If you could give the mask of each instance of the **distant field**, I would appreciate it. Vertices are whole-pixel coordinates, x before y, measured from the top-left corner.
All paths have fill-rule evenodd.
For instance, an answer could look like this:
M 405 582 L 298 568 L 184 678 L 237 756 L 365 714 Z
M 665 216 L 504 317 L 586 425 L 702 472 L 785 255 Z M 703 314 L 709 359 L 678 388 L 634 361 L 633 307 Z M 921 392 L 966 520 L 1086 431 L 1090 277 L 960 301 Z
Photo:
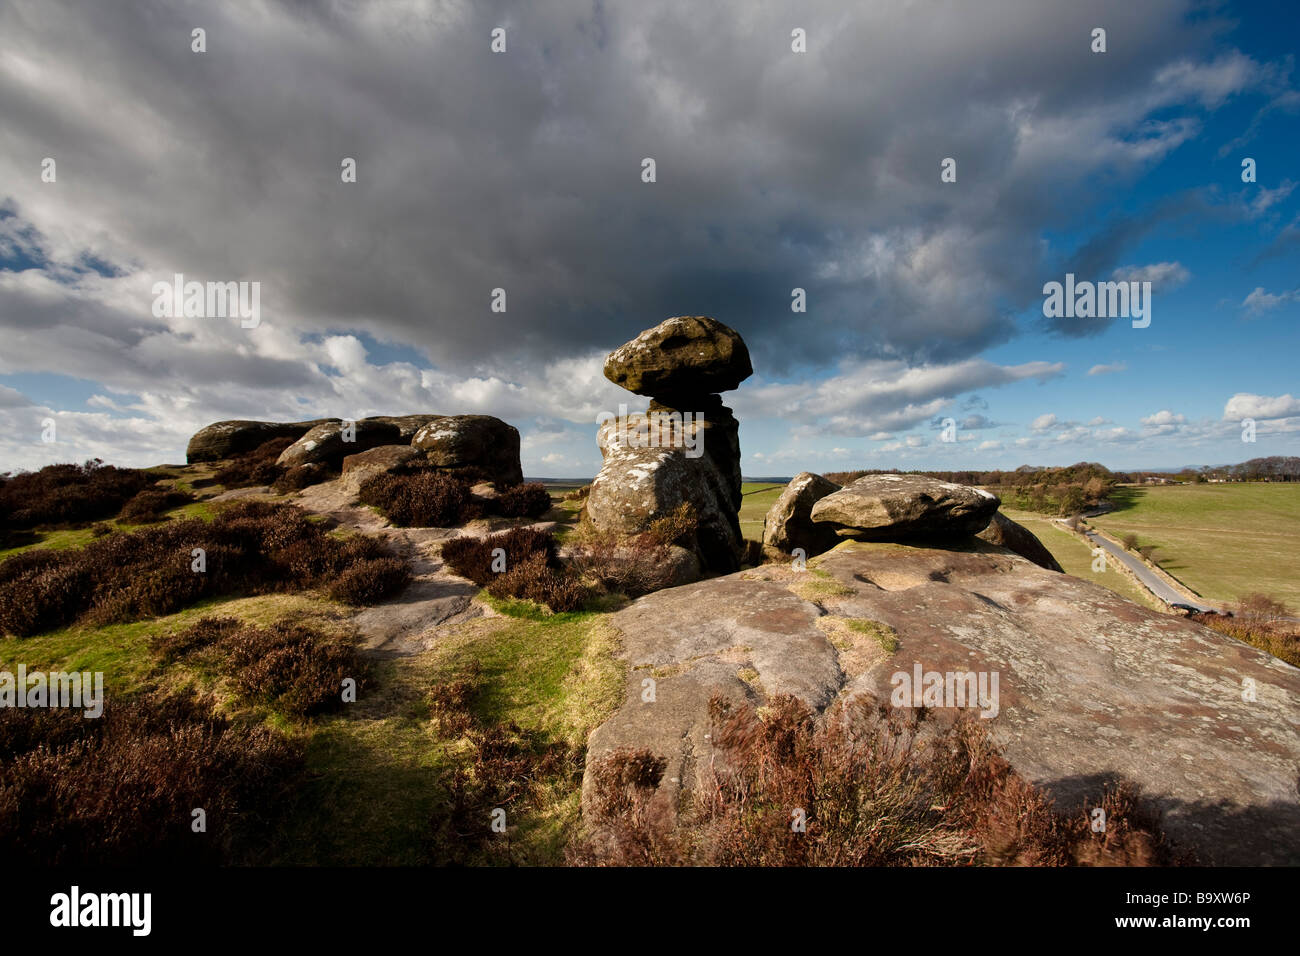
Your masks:
M 1119 510 L 1090 520 L 1094 526 L 1117 538 L 1131 532 L 1137 534 L 1141 545 L 1152 544 L 1160 549 L 1155 556 L 1161 567 L 1209 600 L 1232 601 L 1249 592 L 1260 591 L 1300 608 L 1300 572 L 1297 568 L 1297 555 L 1300 551 L 1300 483 L 1228 483 L 1120 488 L 1111 496 Z
M 1155 609 L 1162 609 L 1164 605 L 1125 574 L 1111 567 L 1100 573 L 1092 571 L 1092 549 L 1086 542 L 1057 525 L 1047 515 L 1002 508 L 1002 513 L 1030 530 L 1051 553 L 1067 574 L 1099 584 L 1140 605 Z
M 767 512 L 779 496 L 785 485 L 781 483 L 757 483 L 747 482 L 742 484 L 742 504 L 739 515 L 742 534 L 746 539 L 762 541 L 764 521 Z

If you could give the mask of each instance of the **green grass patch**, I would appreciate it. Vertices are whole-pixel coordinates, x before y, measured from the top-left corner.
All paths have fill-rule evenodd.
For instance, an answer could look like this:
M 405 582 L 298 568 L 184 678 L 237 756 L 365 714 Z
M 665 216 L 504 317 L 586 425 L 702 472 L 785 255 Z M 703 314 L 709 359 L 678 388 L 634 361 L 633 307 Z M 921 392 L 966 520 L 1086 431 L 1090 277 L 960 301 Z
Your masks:
M 779 497 L 786 485 L 777 483 L 747 483 L 742 484 L 742 502 L 739 514 L 740 524 L 743 536 L 749 540 L 762 541 L 764 520 L 768 511 Z
M 1105 572 L 1092 571 L 1093 554 L 1090 544 L 1062 527 L 1047 516 L 1002 508 L 1003 514 L 1029 529 L 1048 550 L 1067 574 L 1101 585 L 1127 599 L 1150 609 L 1163 610 L 1165 606 L 1125 573 L 1116 569 L 1109 560 Z
M 1261 592 L 1292 605 L 1300 605 L 1300 578 L 1295 573 L 1295 555 L 1300 549 L 1300 483 L 1232 483 L 1118 488 L 1111 496 L 1119 510 L 1089 520 L 1094 526 L 1120 541 L 1127 532 L 1137 534 L 1141 543 L 1158 547 L 1155 558 L 1162 568 L 1210 601 L 1234 601 L 1248 592 Z

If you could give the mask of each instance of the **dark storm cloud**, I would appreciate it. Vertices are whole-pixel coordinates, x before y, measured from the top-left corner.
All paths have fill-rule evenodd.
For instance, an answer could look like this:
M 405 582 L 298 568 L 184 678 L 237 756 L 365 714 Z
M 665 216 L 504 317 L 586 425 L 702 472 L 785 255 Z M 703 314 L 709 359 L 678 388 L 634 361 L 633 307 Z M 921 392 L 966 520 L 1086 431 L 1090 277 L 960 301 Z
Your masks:
M 417 347 L 439 367 L 503 375 L 585 349 L 612 347 L 672 313 L 707 312 L 740 329 L 768 373 L 855 356 L 960 361 L 1015 334 L 1010 315 L 1033 301 L 1045 276 L 1040 230 L 1068 218 L 1062 194 L 1099 165 L 1136 169 L 1161 146 L 1123 137 L 1153 109 L 1196 97 L 1202 87 L 1182 76 L 1158 81 L 1160 66 L 1194 53 L 1211 26 L 1180 26 L 1184 2 L 1113 2 L 1082 9 L 1075 3 L 993 3 L 843 11 L 841 3 L 780 6 L 673 4 L 112 4 L 8 3 L 0 14 L 0 45 L 10 57 L 0 92 L 5 183 L 18 212 L 41 228 L 73 223 L 53 240 L 69 259 L 89 254 L 117 270 L 261 281 L 271 321 L 304 333 L 346 326 Z M 216 362 L 216 372 L 291 385 L 303 377 L 273 365 L 236 370 Z M 106 332 L 127 366 L 148 322 Z M 1086 47 L 1090 27 L 1104 20 L 1115 41 L 1102 66 Z M 59 194 L 42 193 L 36 173 L 43 155 L 59 159 Z M 939 161 L 958 158 L 958 184 L 939 184 Z M 508 52 L 489 53 L 489 32 L 507 26 Z M 790 53 L 790 29 L 807 29 L 809 53 Z M 790 313 L 790 289 L 808 290 L 808 314 Z M 358 183 L 339 183 L 342 157 L 357 159 Z M 492 288 L 507 289 L 508 313 L 487 311 Z M 31 313 L 6 308 L 0 323 L 31 326 Z M 208 53 L 190 52 L 190 30 L 206 28 Z M 658 182 L 640 182 L 640 161 L 655 158 Z M 1105 239 L 1085 255 L 1106 260 Z M 189 347 L 174 335 L 173 357 Z

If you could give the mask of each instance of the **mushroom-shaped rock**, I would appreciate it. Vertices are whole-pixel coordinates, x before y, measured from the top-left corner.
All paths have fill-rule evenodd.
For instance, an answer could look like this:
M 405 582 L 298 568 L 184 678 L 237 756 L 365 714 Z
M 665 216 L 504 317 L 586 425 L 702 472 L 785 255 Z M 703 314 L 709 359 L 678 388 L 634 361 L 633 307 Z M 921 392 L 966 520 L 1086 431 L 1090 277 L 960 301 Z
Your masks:
M 668 319 L 610 353 L 604 367 L 604 374 L 611 381 L 637 394 L 659 397 L 673 397 L 702 395 L 734 389 L 753 372 L 748 349 L 737 332 L 708 316 L 681 316 Z

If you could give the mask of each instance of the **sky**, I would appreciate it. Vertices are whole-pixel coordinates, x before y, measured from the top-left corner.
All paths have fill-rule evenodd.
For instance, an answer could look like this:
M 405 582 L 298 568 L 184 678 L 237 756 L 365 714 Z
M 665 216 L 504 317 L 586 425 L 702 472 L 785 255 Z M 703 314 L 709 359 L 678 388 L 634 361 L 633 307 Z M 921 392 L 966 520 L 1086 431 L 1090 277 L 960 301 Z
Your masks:
M 745 475 L 870 468 L 979 470 L 1095 460 L 1117 469 L 1170 468 L 1300 453 L 1300 126 L 1300 4 L 1173 0 L 1001 0 L 879 3 L 627 2 L 85 2 L 3 0 L 0 4 L 0 471 L 94 458 L 131 466 L 183 461 L 188 435 L 214 420 L 288 420 L 410 413 L 495 414 L 520 429 L 525 475 L 586 478 L 598 471 L 597 416 L 646 403 L 603 379 L 606 353 L 672 315 L 708 314 L 741 333 L 756 373 L 724 399 L 738 417 Z M 1047 316 L 1045 287 L 1070 275 L 1078 282 L 1150 281 L 1150 319 Z M 187 281 L 258 283 L 259 321 L 159 307 L 156 286 L 179 274 Z

